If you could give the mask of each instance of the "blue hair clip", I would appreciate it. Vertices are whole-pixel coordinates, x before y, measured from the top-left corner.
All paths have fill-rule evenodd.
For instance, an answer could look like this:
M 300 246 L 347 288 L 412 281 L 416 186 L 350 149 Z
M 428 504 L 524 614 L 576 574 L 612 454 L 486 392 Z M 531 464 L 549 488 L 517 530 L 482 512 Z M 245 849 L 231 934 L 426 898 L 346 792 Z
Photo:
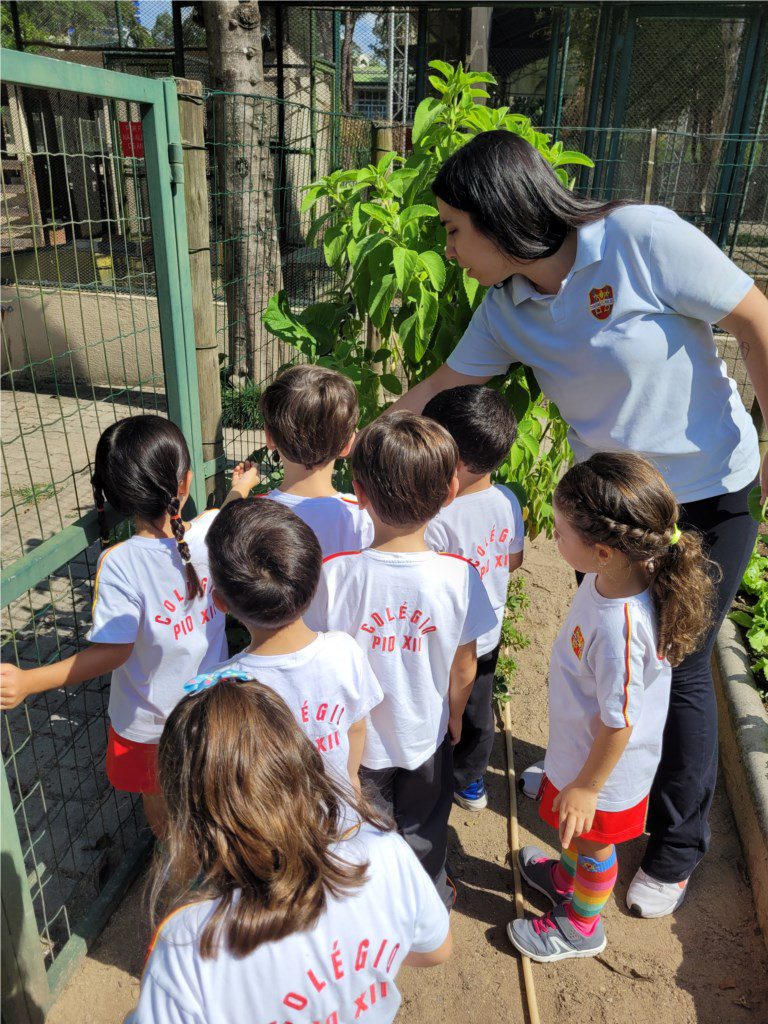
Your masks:
M 241 671 L 223 668 L 210 673 L 202 674 L 198 675 L 184 685 L 183 688 L 185 694 L 193 694 L 201 692 L 215 685 L 223 679 L 233 679 L 241 681 L 247 681 L 253 678 L 246 673 Z

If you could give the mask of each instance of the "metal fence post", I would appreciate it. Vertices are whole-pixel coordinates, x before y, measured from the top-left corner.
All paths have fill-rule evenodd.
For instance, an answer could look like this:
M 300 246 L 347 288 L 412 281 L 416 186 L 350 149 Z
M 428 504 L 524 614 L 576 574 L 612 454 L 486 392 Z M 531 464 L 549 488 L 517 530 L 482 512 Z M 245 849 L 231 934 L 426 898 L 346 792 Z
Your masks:
M 657 140 L 657 130 L 654 126 L 651 130 L 649 146 L 649 152 L 647 164 L 644 194 L 644 203 L 648 205 L 651 201 L 652 186 L 654 171 Z
M 6 772 L 3 766 L 0 781 L 0 808 L 2 892 L 2 941 L 0 945 L 0 956 L 2 987 L 2 1020 L 21 1024 L 41 1024 L 52 999 L 43 960 L 39 934 L 27 878 L 27 871 L 21 846 Z
M 220 501 L 224 496 L 224 455 L 218 351 L 211 275 L 210 242 L 210 223 L 204 133 L 205 115 L 202 82 L 176 78 L 181 142 L 183 151 L 187 238 L 192 286 L 192 304 L 201 425 L 202 453 L 206 469 L 206 495 Z

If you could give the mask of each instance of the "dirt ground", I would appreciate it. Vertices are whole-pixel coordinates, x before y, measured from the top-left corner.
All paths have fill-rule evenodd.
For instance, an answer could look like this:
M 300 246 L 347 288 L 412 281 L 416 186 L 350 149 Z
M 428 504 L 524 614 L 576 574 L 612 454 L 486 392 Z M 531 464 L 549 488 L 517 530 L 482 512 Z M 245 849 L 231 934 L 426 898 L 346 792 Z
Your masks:
M 727 798 L 719 786 L 712 813 L 712 848 L 693 878 L 687 900 L 675 916 L 655 921 L 637 920 L 626 911 L 623 897 L 642 854 L 642 839 L 620 847 L 619 883 L 606 911 L 607 950 L 598 958 L 532 966 L 541 1019 L 546 1024 L 572 1019 L 595 1024 L 628 1024 L 638 1019 L 663 1024 L 761 1024 L 768 1020 L 768 954 L 757 924 L 742 853 Z M 410 1024 L 478 1024 L 494 1021 L 526 1021 L 520 964 L 506 937 L 506 923 L 513 914 L 513 876 L 507 864 L 508 799 L 503 736 L 498 735 L 488 779 L 489 809 L 477 815 L 454 807 L 450 823 L 449 869 L 458 887 L 458 901 L 453 917 L 455 953 L 447 965 L 427 971 L 403 970 L 398 980 L 404 999 L 398 1020 Z M 575 585 L 571 571 L 559 559 L 551 542 L 542 539 L 529 546 L 523 572 L 531 602 L 524 628 L 533 641 L 519 656 L 512 708 L 515 760 L 517 773 L 543 755 L 547 734 L 545 681 L 550 647 Z M 143 955 L 148 938 L 139 879 L 49 1015 L 49 1024 L 108 1024 L 119 1022 L 136 1001 Z M 534 803 L 521 796 L 519 803 L 521 842 L 553 847 L 554 833 L 538 819 Z M 547 908 L 543 898 L 526 890 L 527 908 L 540 911 Z

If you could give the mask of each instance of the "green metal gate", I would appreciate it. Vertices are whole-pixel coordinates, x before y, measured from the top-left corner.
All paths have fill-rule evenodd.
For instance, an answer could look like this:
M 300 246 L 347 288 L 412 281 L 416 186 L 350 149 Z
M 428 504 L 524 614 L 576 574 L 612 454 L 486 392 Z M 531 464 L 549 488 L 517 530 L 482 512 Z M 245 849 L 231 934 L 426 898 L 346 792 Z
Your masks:
M 3 659 L 28 667 L 55 661 L 81 647 L 90 612 L 90 592 L 98 549 L 98 528 L 90 500 L 89 477 L 96 438 L 110 421 L 135 412 L 166 414 L 182 428 L 192 452 L 193 503 L 203 508 L 205 492 L 176 86 L 172 80 L 155 81 L 2 49 L 3 92 L 2 273 L 3 566 L 2 571 Z M 38 695 L 3 716 L 1 800 L 2 908 L 2 1021 L 39 1021 L 141 866 L 152 842 L 135 799 L 110 788 L 103 773 L 108 679 L 100 679 L 80 687 Z M 130 527 L 114 516 L 110 526 L 123 535 Z

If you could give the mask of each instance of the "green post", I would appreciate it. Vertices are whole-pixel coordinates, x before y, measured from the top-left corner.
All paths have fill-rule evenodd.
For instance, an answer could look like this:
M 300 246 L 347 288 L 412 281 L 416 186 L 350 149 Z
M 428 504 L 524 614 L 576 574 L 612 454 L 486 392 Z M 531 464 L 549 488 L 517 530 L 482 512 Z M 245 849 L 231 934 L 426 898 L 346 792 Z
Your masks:
M 27 878 L 27 874 L 6 773 L 3 765 L 0 783 L 0 837 L 2 892 L 2 929 L 0 949 L 0 958 L 2 989 L 2 1019 L 10 1024 L 41 1024 L 52 999 L 43 960 L 39 934 Z
M 634 36 L 636 21 L 634 14 L 630 11 L 628 24 L 625 32 L 622 46 L 620 67 L 613 119 L 614 131 L 612 135 L 604 181 L 604 192 L 609 199 L 612 191 L 620 139 L 620 133 L 623 123 L 629 88 L 629 83 L 634 45 Z

